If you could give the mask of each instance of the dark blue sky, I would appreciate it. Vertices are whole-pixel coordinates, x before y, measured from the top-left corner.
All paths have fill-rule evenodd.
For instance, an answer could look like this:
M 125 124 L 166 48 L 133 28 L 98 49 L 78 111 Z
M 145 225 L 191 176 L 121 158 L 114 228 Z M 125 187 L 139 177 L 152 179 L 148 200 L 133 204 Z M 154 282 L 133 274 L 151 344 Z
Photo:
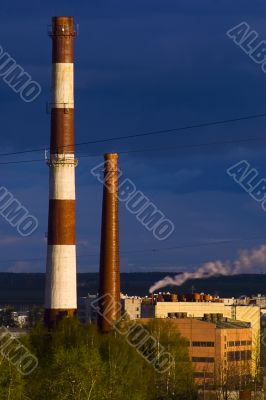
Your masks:
M 47 27 L 53 15 L 73 15 L 80 28 L 75 48 L 75 102 L 76 112 L 75 133 L 77 142 L 94 140 L 241 116 L 266 112 L 266 76 L 250 58 L 226 36 L 226 31 L 244 20 L 266 40 L 265 1 L 245 0 L 238 2 L 226 1 L 171 0 L 100 1 L 46 1 L 42 2 L 28 1 L 1 4 L 0 45 L 42 86 L 42 93 L 34 103 L 25 103 L 0 78 L 0 95 L 1 153 L 49 146 L 50 115 L 45 113 L 45 105 L 50 96 L 51 42 L 47 34 Z M 121 271 L 177 271 L 194 267 L 208 260 L 235 258 L 240 248 L 249 248 L 264 243 L 266 212 L 226 174 L 226 169 L 244 158 L 258 169 L 262 178 L 266 176 L 264 142 L 256 142 L 127 154 L 120 155 L 120 165 L 125 177 L 132 179 L 136 186 L 174 222 L 176 228 L 174 233 L 167 241 L 159 242 L 121 204 Z M 164 135 L 77 147 L 77 154 L 95 154 L 95 157 L 81 157 L 77 171 L 77 222 L 78 270 L 82 272 L 97 270 L 99 249 L 102 187 L 89 172 L 91 168 L 100 163 L 104 152 L 168 147 L 222 140 L 236 140 L 265 135 L 266 118 Z M 44 271 L 45 265 L 48 193 L 48 170 L 42 152 L 2 158 L 0 162 L 7 161 L 42 158 L 40 163 L 0 165 L 1 175 L 0 185 L 8 188 L 39 220 L 39 228 L 31 237 L 22 238 L 4 219 L 0 218 L 0 271 Z M 261 239 L 213 246 L 189 247 L 173 250 L 162 250 L 170 247 L 201 243 L 212 240 L 256 237 Z

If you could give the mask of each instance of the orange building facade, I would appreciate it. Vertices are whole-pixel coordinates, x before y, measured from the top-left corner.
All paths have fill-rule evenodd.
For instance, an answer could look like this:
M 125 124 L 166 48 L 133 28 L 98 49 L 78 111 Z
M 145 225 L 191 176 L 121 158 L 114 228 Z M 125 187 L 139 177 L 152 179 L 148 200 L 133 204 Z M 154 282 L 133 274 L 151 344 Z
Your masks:
M 187 318 L 181 319 L 172 319 L 174 325 L 183 337 L 186 337 L 189 341 L 189 351 L 193 366 L 195 380 L 198 385 L 203 386 L 211 386 L 215 384 L 220 385 L 226 383 L 239 383 L 239 379 L 244 384 L 250 380 L 251 372 L 252 350 L 252 332 L 249 324 L 238 321 L 231 321 L 227 319 L 223 319 L 212 321 L 207 321 L 203 319 Z

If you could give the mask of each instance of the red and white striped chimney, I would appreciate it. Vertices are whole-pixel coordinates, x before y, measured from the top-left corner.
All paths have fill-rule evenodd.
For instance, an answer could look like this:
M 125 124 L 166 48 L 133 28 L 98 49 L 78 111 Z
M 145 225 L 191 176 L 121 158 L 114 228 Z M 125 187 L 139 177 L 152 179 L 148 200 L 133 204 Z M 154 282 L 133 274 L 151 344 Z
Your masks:
M 65 316 L 71 317 L 75 315 L 77 306 L 76 281 L 76 249 L 75 226 L 75 171 L 76 161 L 74 155 L 74 82 L 73 43 L 76 35 L 73 17 L 53 17 L 50 35 L 52 39 L 52 94 L 51 117 L 50 159 L 48 163 L 49 167 L 49 207 L 48 230 L 47 260 L 46 271 L 45 304 L 45 324 L 50 327 L 59 319 Z

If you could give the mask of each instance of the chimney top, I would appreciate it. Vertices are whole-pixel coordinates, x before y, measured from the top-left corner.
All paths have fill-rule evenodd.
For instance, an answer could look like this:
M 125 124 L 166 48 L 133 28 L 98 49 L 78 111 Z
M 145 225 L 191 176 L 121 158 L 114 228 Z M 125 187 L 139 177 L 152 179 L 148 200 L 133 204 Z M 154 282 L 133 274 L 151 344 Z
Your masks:
M 106 160 L 111 159 L 116 159 L 118 158 L 118 154 L 116 153 L 105 153 L 104 157 Z
M 52 30 L 51 35 L 60 36 L 76 36 L 76 32 L 74 24 L 74 18 L 71 16 L 56 16 L 52 17 Z

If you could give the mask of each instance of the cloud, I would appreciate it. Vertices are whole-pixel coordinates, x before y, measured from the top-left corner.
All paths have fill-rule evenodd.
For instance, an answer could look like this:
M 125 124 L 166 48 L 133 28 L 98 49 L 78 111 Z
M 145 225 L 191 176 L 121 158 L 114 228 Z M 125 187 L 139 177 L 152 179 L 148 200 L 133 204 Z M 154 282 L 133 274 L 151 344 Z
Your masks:
M 8 272 L 18 273 L 27 272 L 39 272 L 39 270 L 36 270 L 36 265 L 35 267 L 32 263 L 24 261 L 18 261 L 13 264 L 13 265 L 8 268 Z
M 21 239 L 18 235 L 14 236 L 13 236 L 4 235 L 0 236 L 0 245 L 7 246 L 13 246 L 13 245 L 18 243 Z

